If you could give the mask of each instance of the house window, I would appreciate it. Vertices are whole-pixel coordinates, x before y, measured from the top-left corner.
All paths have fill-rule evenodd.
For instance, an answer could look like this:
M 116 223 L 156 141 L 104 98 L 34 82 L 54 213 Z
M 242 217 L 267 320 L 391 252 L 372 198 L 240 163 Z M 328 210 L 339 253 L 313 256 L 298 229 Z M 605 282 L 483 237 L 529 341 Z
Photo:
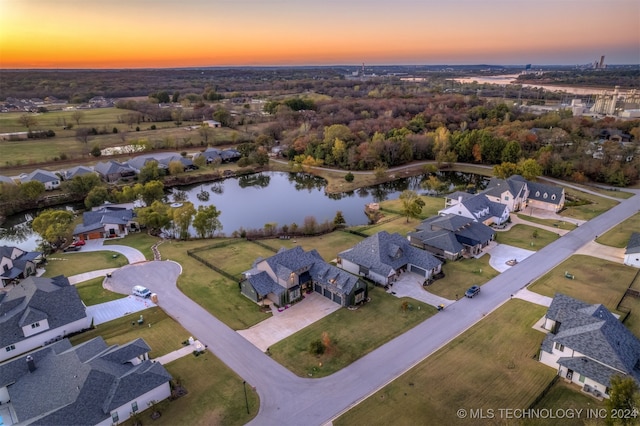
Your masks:
M 119 420 L 118 412 L 116 411 L 114 412 L 113 412 L 111 416 L 112 418 L 112 423 L 117 424 Z
M 581 374 L 579 377 L 579 381 L 580 383 L 584 383 L 585 381 L 585 376 Z
M 509 201 L 509 196 L 505 196 L 505 201 Z
M 560 350 L 558 351 L 563 352 L 564 350 L 564 345 L 559 343 L 560 342 L 556 342 L 555 345 L 555 349 Z
M 133 414 L 134 412 L 135 414 L 138 410 L 138 406 L 137 401 L 133 401 L 135 402 L 132 402 L 131 406 Z
M 34 329 L 39 327 L 40 326 L 39 322 L 34 322 L 36 323 L 31 324 L 31 328 Z
M 6 349 L 6 352 L 11 352 L 9 351 L 15 350 L 15 345 L 11 345 L 9 346 L 8 346 L 4 349 Z

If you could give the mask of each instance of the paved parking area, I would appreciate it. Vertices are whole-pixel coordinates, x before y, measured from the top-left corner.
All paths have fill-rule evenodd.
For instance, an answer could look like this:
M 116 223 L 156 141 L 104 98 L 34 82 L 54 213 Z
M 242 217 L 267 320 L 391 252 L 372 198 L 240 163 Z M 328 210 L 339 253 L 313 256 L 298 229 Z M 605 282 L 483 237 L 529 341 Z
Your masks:
M 145 299 L 131 295 L 130 295 L 124 298 L 87 307 L 87 315 L 93 318 L 94 325 L 98 325 L 124 316 L 129 314 L 134 313 L 156 306 L 150 299 Z

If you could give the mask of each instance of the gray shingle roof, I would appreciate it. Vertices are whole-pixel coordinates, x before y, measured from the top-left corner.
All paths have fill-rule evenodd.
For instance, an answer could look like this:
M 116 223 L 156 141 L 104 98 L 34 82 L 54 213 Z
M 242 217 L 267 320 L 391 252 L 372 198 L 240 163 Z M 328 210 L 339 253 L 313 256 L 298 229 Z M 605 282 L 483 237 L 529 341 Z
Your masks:
M 105 177 L 109 175 L 122 173 L 125 172 L 133 172 L 133 169 L 126 164 L 117 162 L 117 161 L 110 160 L 106 162 L 99 162 L 94 166 L 94 170 L 100 174 Z
M 640 375 L 637 366 L 640 359 L 640 341 L 617 319 L 603 306 L 598 304 L 591 305 L 562 294 L 556 294 L 545 317 L 556 321 L 560 324 L 555 334 L 549 333 L 544 341 L 557 342 L 609 367 L 633 376 L 637 379 Z
M 532 200 L 542 201 L 548 203 L 558 205 L 562 200 L 563 188 L 551 185 L 548 185 L 536 182 L 528 182 L 529 194 L 528 198 Z
M 481 193 L 497 197 L 501 197 L 502 192 L 509 191 L 513 197 L 524 197 L 524 190 L 527 185 L 527 181 L 519 175 L 514 175 L 507 179 L 491 178 L 486 189 Z
M 63 175 L 64 175 L 65 180 L 70 180 L 77 176 L 80 176 L 94 173 L 94 172 L 91 168 L 84 166 L 75 166 L 65 171 Z
M 134 218 L 134 213 L 132 210 L 123 208 L 106 206 L 96 210 L 83 213 L 83 223 L 76 226 L 73 233 L 75 235 L 103 228 L 105 224 L 116 224 L 125 225 Z
M 359 278 L 325 262 L 316 250 L 306 252 L 299 246 L 289 249 L 281 249 L 275 255 L 261 261 L 266 262 L 277 277 L 283 280 L 287 280 L 292 272 L 298 275 L 308 272 L 312 280 L 334 289 L 338 293 L 349 295 L 356 285 Z M 279 294 L 287 289 L 279 284 L 266 272 L 254 269 L 245 273 L 249 282 L 261 297 L 271 293 Z
M 43 183 L 59 181 L 61 179 L 57 175 L 52 172 L 44 170 L 38 169 L 30 173 L 25 177 L 20 180 L 24 183 L 32 181 L 38 181 Z
M 17 183 L 11 178 L 6 176 L 0 175 L 0 184 L 10 184 L 14 185 Z
M 102 337 L 98 337 L 73 349 L 66 339 L 32 353 L 36 368 L 33 373 L 29 373 L 24 356 L 0 365 L 0 377 L 11 377 L 7 380 L 15 381 L 9 389 L 14 409 L 19 421 L 23 422 L 32 420 L 32 424 L 50 425 L 55 424 L 75 425 L 96 424 L 109 418 L 112 410 L 138 397 L 171 380 L 171 377 L 161 364 L 146 360 L 135 366 L 129 363 L 123 364 L 121 357 L 111 357 L 117 353 L 123 354 L 134 347 L 136 352 L 149 347 L 140 339 L 121 347 L 115 346 L 105 350 L 107 346 Z
M 50 329 L 58 328 L 86 317 L 86 309 L 75 287 L 70 285 L 68 279 L 62 276 L 53 278 L 29 277 L 0 297 L 0 348 L 5 347 L 25 339 L 21 326 L 30 323 L 24 322 L 35 318 L 35 321 L 46 318 Z
M 369 237 L 355 245 L 352 249 L 339 253 L 340 257 L 353 263 L 359 265 L 366 267 L 370 270 L 383 276 L 388 276 L 392 269 L 396 270 L 410 263 L 427 270 L 430 270 L 441 265 L 441 261 L 425 251 L 411 246 L 408 240 L 397 233 L 391 234 L 383 231 Z
M 636 232 L 635 232 L 631 234 L 629 242 L 627 245 L 625 253 L 626 254 L 640 253 L 640 233 Z

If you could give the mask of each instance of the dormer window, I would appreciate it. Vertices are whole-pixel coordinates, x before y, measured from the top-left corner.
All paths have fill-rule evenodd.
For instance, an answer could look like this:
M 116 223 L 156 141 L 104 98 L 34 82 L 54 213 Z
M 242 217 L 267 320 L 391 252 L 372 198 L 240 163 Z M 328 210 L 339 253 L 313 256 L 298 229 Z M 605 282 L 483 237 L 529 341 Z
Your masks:
M 33 323 L 31 324 L 31 328 L 34 329 L 40 327 L 40 323 L 38 322 Z
M 556 199 L 556 195 L 554 193 L 551 197 L 552 200 L 555 200 Z
M 548 195 L 547 193 L 544 193 L 543 198 L 546 199 L 547 199 Z
M 540 196 L 540 192 L 538 191 L 536 191 L 535 196 L 538 197 Z

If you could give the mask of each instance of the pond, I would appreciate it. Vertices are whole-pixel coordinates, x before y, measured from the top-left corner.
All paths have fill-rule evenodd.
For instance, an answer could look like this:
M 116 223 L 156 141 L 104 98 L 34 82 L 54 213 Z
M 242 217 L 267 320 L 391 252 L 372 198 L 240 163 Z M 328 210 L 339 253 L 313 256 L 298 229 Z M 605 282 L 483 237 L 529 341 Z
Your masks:
M 341 211 L 348 226 L 367 224 L 367 218 L 364 212 L 365 204 L 398 198 L 402 191 L 410 189 L 422 194 L 427 192 L 419 187 L 425 175 L 414 176 L 338 194 L 325 194 L 326 183 L 324 179 L 305 173 L 267 172 L 230 178 L 220 181 L 176 188 L 186 192 L 187 199 L 197 206 L 215 205 L 221 213 L 219 219 L 223 227 L 222 232 L 230 236 L 235 230 L 263 229 L 265 224 L 274 224 L 278 226 L 295 224 L 302 226 L 307 216 L 313 216 L 318 223 L 333 221 L 337 211 Z M 0 245 L 14 245 L 27 250 L 35 250 L 38 238 L 25 223 L 30 217 L 23 215 L 16 215 L 8 219 L 4 230 L 0 229 Z M 482 190 L 486 184 L 486 178 L 478 175 L 456 172 L 440 172 L 439 179 L 449 184 L 449 189 L 453 190 L 457 187 L 471 187 Z M 167 197 L 167 202 L 176 203 L 170 192 Z M 37 211 L 30 214 L 35 216 Z

